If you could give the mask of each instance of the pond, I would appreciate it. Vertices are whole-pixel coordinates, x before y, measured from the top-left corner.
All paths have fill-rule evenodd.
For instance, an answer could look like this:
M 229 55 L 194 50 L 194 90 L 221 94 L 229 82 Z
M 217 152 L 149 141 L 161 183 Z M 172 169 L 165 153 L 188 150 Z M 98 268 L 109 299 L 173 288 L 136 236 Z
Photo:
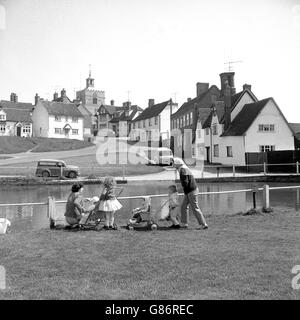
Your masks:
M 63 186 L 56 186 L 51 185 L 47 186 L 0 186 L 0 203 L 47 202 L 48 196 L 53 196 L 57 200 L 65 200 L 70 192 L 71 185 Z M 199 196 L 199 201 L 201 208 L 205 215 L 233 214 L 246 211 L 252 207 L 252 192 L 244 193 L 205 195 Z M 47 216 L 47 209 L 46 205 L 42 205 L 31 207 L 0 207 L 0 217 L 7 217 L 12 223 L 12 230 L 37 229 L 48 227 L 49 223 Z M 131 196 L 161 194 L 166 194 L 168 185 L 173 183 L 170 181 L 147 181 L 143 183 L 139 182 L 131 182 L 127 185 L 123 185 L 123 191 L 121 196 Z M 300 189 L 291 189 L 287 190 L 270 190 L 270 201 L 271 207 L 285 208 L 293 208 L 298 211 L 300 206 Z M 247 189 L 252 187 L 254 183 L 204 183 L 199 185 L 199 192 L 206 192 Z M 123 207 L 116 215 L 117 222 L 119 217 L 128 219 L 131 215 L 131 210 L 140 205 L 141 200 L 137 199 L 121 200 Z M 89 197 L 95 195 L 99 195 L 100 185 L 86 185 L 84 189 L 84 196 Z M 166 198 L 157 198 L 152 200 L 152 206 L 154 210 L 159 210 L 161 206 L 166 200 Z M 262 192 L 258 192 L 256 199 L 258 209 L 262 207 Z M 57 209 L 63 217 L 65 204 L 58 204 Z M 269 186 L 285 186 L 294 184 L 282 183 L 270 183 Z M 256 183 L 255 186 L 262 187 L 264 183 Z M 181 187 L 178 191 L 182 192 Z

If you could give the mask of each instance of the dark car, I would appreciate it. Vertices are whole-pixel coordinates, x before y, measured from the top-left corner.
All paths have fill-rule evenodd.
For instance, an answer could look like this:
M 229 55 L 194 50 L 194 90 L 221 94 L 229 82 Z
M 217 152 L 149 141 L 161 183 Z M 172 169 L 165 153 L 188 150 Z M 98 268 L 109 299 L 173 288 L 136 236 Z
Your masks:
M 43 160 L 38 161 L 35 175 L 38 177 L 45 177 L 43 178 L 52 177 L 58 177 L 62 176 L 73 179 L 78 177 L 80 174 L 78 166 L 68 165 L 63 161 L 61 160 L 45 159 L 41 159 Z

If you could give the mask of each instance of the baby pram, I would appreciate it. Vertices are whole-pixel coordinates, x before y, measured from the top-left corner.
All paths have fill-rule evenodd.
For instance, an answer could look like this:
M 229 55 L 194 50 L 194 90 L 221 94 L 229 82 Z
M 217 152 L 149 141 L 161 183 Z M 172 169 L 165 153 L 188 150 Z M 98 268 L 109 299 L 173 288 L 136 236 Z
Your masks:
M 152 210 L 151 205 L 149 200 L 149 202 L 147 210 L 140 212 L 139 211 L 136 215 L 133 209 L 133 218 L 129 219 L 127 226 L 128 231 L 129 230 L 156 230 L 159 228 L 158 221 L 167 220 L 168 218 L 168 212 L 166 215 L 166 210 L 162 210 L 165 209 L 167 204 L 168 204 L 168 200 L 167 199 L 156 211 Z M 144 199 L 148 198 L 151 199 L 148 197 L 144 197 Z
M 83 229 L 92 229 L 99 230 L 103 228 L 105 221 L 105 212 L 103 211 L 98 210 L 101 199 L 100 201 L 98 197 L 94 197 L 92 198 L 86 198 L 84 201 L 84 206 L 89 212 L 81 219 L 80 223 L 80 227 Z M 120 191 L 116 198 L 118 198 L 121 194 L 124 188 L 120 188 L 116 187 L 121 190 Z M 116 223 L 115 222 L 113 228 L 116 229 L 118 228 Z M 98 201 L 94 201 L 97 200 L 94 198 L 98 198 Z M 90 211 L 89 208 L 93 208 Z

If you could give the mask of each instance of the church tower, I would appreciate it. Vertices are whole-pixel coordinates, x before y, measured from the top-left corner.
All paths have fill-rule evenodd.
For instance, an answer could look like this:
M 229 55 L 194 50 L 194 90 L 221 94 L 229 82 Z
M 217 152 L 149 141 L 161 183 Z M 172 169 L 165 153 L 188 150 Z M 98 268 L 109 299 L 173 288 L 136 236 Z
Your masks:
M 94 80 L 91 76 L 91 65 L 89 65 L 89 76 L 86 80 L 86 88 L 93 88 L 94 86 Z

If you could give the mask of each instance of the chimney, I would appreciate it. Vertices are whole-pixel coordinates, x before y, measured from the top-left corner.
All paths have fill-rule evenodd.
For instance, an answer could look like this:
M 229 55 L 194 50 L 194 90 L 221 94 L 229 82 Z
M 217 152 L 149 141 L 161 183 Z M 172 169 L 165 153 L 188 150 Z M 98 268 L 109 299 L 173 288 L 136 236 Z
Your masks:
M 246 90 L 252 91 L 251 90 L 251 85 L 247 84 L 244 84 L 243 87 L 244 92 Z
M 13 102 L 18 102 L 18 95 L 17 97 L 16 93 L 11 93 L 10 97 L 10 101 Z
M 155 100 L 153 99 L 149 99 L 148 102 L 148 107 L 151 107 L 155 104 Z
M 234 81 L 234 77 L 235 73 L 233 72 L 225 72 L 220 74 L 221 86 L 221 96 L 224 96 L 224 92 L 226 85 L 226 81 L 231 89 L 231 95 L 234 95 L 236 92 Z
M 35 98 L 35 105 L 37 105 L 37 104 L 40 99 L 39 95 L 36 93 L 34 100 Z
M 114 106 L 114 100 L 111 100 L 110 102 L 111 106 Z
M 58 98 L 58 93 L 56 91 L 53 96 L 53 100 L 57 100 Z
M 63 89 L 61 91 L 61 95 L 62 99 L 64 97 L 66 97 L 66 91 L 67 90 Z
M 208 91 L 209 87 L 209 83 L 205 83 L 199 82 L 196 84 L 197 91 L 196 89 L 197 97 L 198 97 L 205 92 Z
M 224 110 L 224 131 L 226 131 L 230 125 L 231 123 L 231 99 L 232 89 L 229 85 L 228 82 L 225 82 L 224 86 L 224 105 L 225 103 Z
M 190 96 L 188 99 L 187 97 L 187 102 L 190 102 L 191 100 Z

